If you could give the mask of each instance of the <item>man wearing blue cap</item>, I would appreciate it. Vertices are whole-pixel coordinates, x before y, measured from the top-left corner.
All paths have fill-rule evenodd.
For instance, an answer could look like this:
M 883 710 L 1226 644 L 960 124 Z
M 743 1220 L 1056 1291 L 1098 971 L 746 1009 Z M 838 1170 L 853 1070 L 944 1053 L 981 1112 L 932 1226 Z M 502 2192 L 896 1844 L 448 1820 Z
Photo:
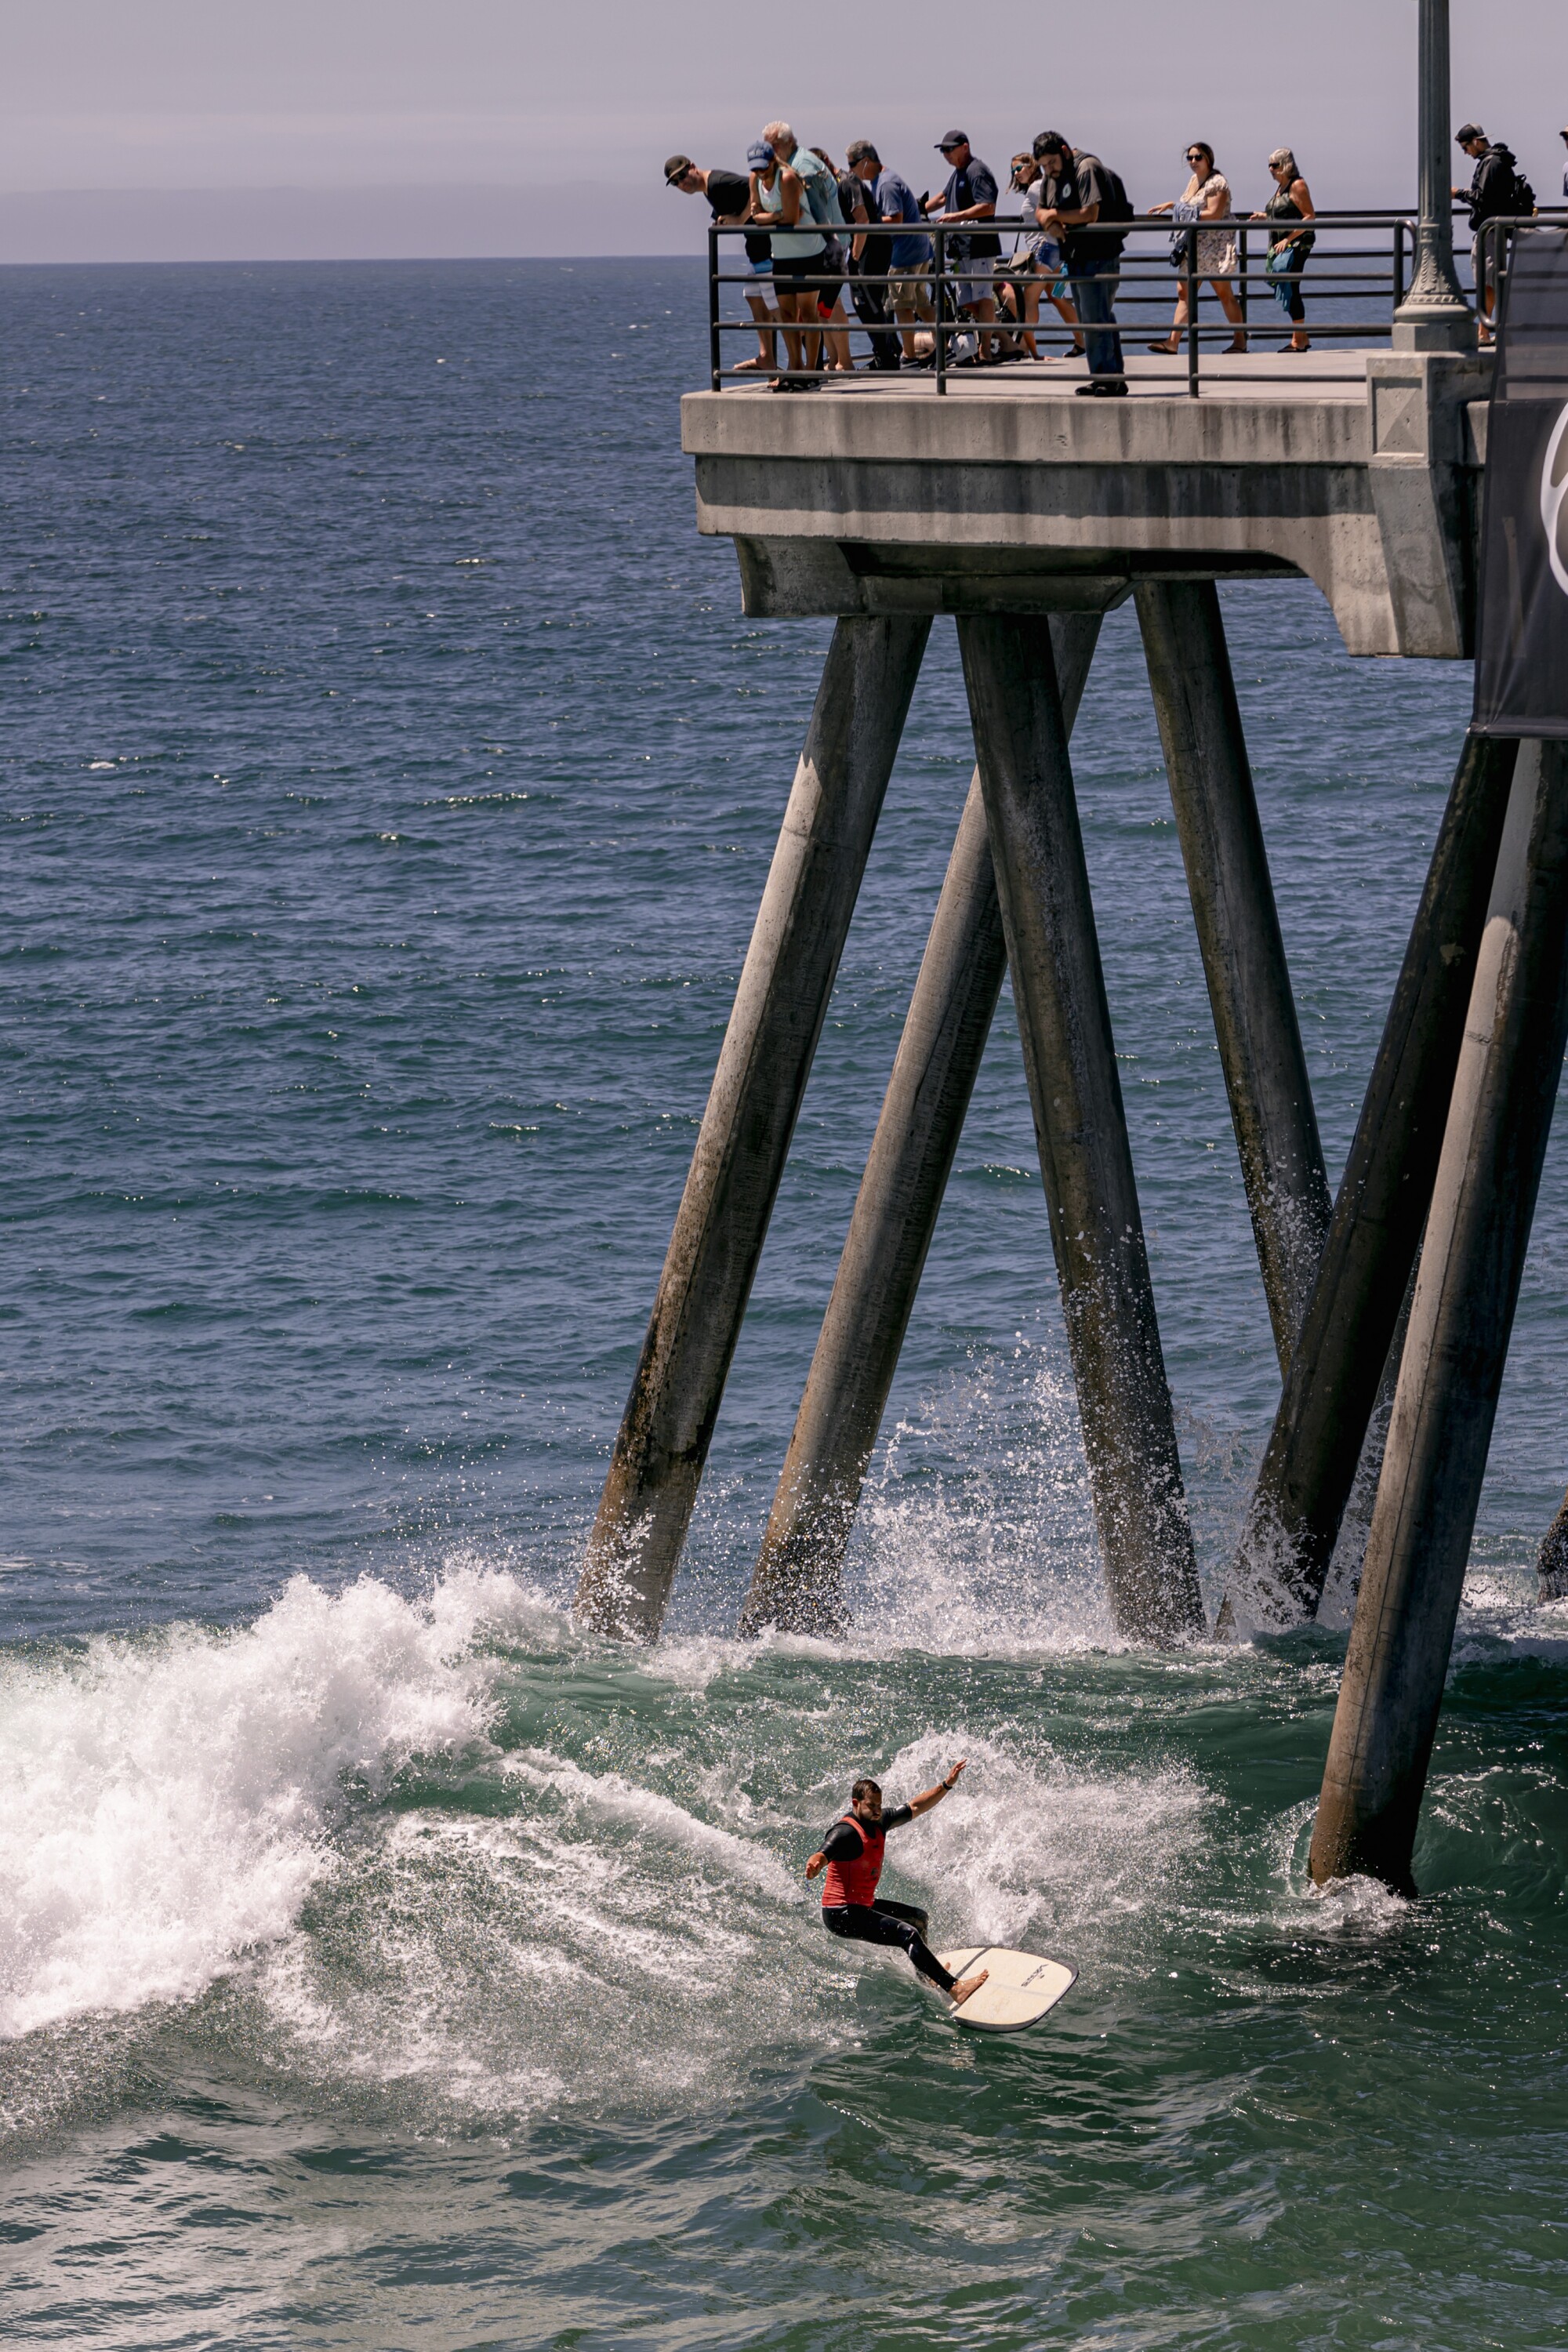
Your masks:
M 973 155 L 966 134 L 954 129 L 935 142 L 949 166 L 949 178 L 941 196 L 929 199 L 925 209 L 944 222 L 984 222 L 994 217 L 999 187 L 988 165 Z M 994 230 L 978 228 L 946 239 L 947 265 L 958 274 L 953 294 L 960 308 L 967 311 L 978 325 L 977 361 L 990 356 L 991 337 L 984 331 L 994 320 L 993 262 L 1001 252 L 1001 241 Z

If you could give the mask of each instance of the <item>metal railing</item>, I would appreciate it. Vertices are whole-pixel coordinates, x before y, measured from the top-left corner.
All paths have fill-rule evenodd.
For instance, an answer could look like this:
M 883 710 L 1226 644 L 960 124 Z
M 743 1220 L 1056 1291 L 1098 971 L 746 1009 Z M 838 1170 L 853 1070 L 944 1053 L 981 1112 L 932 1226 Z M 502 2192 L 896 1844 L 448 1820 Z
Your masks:
M 939 397 L 957 368 L 995 375 L 1029 361 L 1026 352 L 983 356 L 991 337 L 1017 346 L 1026 334 L 1039 347 L 1101 335 L 1148 333 L 1152 312 L 1164 312 L 1163 343 L 1181 338 L 1170 368 L 1138 367 L 1137 383 L 1182 383 L 1189 398 L 1200 395 L 1204 360 L 1220 338 L 1288 341 L 1300 331 L 1316 342 L 1366 348 L 1386 341 L 1407 285 L 1415 250 L 1415 219 L 1410 211 L 1318 212 L 1310 222 L 1240 216 L 1177 223 L 1168 215 L 1145 215 L 1115 226 L 1121 246 L 1111 323 L 978 324 L 965 314 L 963 289 L 984 278 L 996 288 L 1029 284 L 1029 264 L 967 257 L 976 224 L 897 224 L 834 232 L 803 215 L 793 234 L 837 234 L 844 249 L 857 234 L 883 241 L 882 268 L 773 278 L 772 268 L 725 270 L 725 238 L 770 239 L 764 224 L 711 224 L 709 232 L 710 359 L 711 389 L 769 378 L 827 390 L 865 379 L 823 367 L 824 336 L 896 337 L 905 347 L 900 373 L 927 378 Z M 862 286 L 886 290 L 919 278 L 933 316 L 869 321 L 846 310 L 840 298 Z M 802 320 L 725 316 L 725 289 L 773 295 L 781 285 L 793 294 L 818 294 L 817 317 Z M 1312 232 L 1310 257 L 1300 272 L 1269 271 L 1267 258 L 1280 232 L 1302 226 Z M 1215 281 L 1229 282 L 1241 319 L 1213 323 L 1200 318 L 1201 297 Z M 931 258 L 920 268 L 891 269 L 885 259 L 895 239 L 916 235 L 929 239 Z M 1235 244 L 1235 268 L 1203 275 L 1200 241 L 1219 236 Z M 773 351 L 743 365 L 725 365 L 725 337 L 762 337 Z M 1483 268 L 1497 276 L 1507 268 L 1493 247 L 1521 224 L 1498 220 L 1482 230 Z M 1293 320 L 1275 298 L 1280 286 L 1293 283 L 1311 307 L 1306 321 Z M 1024 226 L 1017 218 L 977 225 L 1006 240 Z M 1185 325 L 1172 326 L 1174 297 L 1184 289 L 1189 295 Z M 1065 267 L 1056 289 L 1071 299 L 1082 280 Z M 801 365 L 777 364 L 780 341 L 788 362 L 790 339 L 801 348 Z M 1293 382 L 1336 381 L 1309 368 L 1291 369 Z M 977 341 L 976 355 L 952 356 L 960 337 Z M 1552 207 L 1535 217 L 1562 222 L 1568 208 Z M 906 345 L 922 337 L 928 348 L 911 360 Z M 1259 318 L 1258 291 L 1268 296 L 1268 311 Z M 1042 290 L 1038 310 L 1046 312 L 1051 297 Z

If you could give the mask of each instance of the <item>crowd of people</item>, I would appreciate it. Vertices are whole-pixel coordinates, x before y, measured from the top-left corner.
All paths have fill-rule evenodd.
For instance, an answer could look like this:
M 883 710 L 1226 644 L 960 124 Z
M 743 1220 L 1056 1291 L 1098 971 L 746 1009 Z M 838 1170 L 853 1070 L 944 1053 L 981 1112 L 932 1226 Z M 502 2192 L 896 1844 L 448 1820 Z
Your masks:
M 732 372 L 766 373 L 775 392 L 813 391 L 824 375 L 854 371 L 847 300 L 871 344 L 870 369 L 886 373 L 934 366 L 940 298 L 948 366 L 1087 358 L 1086 396 L 1125 395 L 1125 362 L 1114 305 L 1133 209 L 1121 177 L 1098 155 L 1047 130 L 1011 158 L 1006 194 L 961 129 L 934 142 L 947 171 L 943 186 L 917 195 L 868 139 L 852 142 L 841 167 L 824 149 L 802 147 L 789 123 L 773 121 L 747 152 L 746 171 L 700 167 L 685 152 L 667 159 L 666 186 L 704 197 L 719 225 L 742 228 L 747 303 L 758 332 L 758 352 Z M 1288 352 L 1310 350 L 1302 281 L 1318 235 L 1310 190 L 1289 147 L 1278 147 L 1267 159 L 1274 190 L 1259 211 L 1242 216 L 1210 143 L 1194 140 L 1183 154 L 1188 176 L 1181 193 L 1149 209 L 1170 216 L 1176 296 L 1170 331 L 1148 349 L 1175 354 L 1205 284 L 1232 327 L 1231 352 L 1247 350 L 1247 328 L 1236 289 L 1242 219 L 1266 222 L 1264 277 L 1289 325 Z M 1469 122 L 1456 136 L 1475 167 L 1468 188 L 1453 190 L 1469 205 L 1483 342 L 1496 299 L 1491 247 L 1481 234 L 1487 221 L 1534 212 L 1536 201 L 1510 149 Z M 1041 352 L 1040 306 L 1047 303 L 1072 337 L 1068 351 Z M 944 226 L 942 284 L 935 285 L 932 222 Z

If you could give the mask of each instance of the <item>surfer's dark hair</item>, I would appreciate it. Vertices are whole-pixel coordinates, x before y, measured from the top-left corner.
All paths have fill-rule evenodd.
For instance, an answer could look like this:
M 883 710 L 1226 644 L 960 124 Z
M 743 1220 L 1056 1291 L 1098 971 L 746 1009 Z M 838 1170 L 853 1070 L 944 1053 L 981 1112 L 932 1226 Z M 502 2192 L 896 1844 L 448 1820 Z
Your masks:
M 852 1803 L 859 1801 L 862 1798 L 871 1793 L 881 1794 L 880 1784 L 869 1778 L 859 1778 L 853 1783 L 851 1793 Z

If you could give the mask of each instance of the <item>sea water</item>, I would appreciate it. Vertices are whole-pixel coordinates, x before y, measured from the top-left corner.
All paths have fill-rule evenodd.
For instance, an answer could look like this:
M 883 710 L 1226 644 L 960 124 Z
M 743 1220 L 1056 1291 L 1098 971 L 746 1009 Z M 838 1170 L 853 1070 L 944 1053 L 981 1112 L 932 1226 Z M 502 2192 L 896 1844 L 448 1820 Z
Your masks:
M 1568 1146 L 1550 1152 L 1416 1864 L 1422 1899 L 1309 1888 L 1303 1861 L 1339 1671 L 1347 1591 L 1310 1633 L 1243 1649 L 1142 1654 L 1112 1639 L 1104 1607 L 1012 1005 L 1003 999 L 856 1533 L 846 1643 L 736 1642 L 735 1624 L 973 761 L 951 627 L 936 625 L 739 1350 L 665 1640 L 637 1654 L 577 1633 L 566 1609 L 818 674 L 826 625 L 744 620 L 730 547 L 697 538 L 676 405 L 706 359 L 695 263 L 5 271 L 0 744 L 5 856 L 0 1661 L 0 2321 L 6 2342 L 126 2347 L 1545 2347 L 1568 2326 L 1563 2127 L 1568 1608 L 1536 1605 L 1530 1563 L 1568 1472 Z M 1168 1364 L 1211 1610 L 1278 1382 L 1134 623 L 1109 618 L 1074 742 L 1085 830 Z M 1268 583 L 1223 597 L 1331 1173 L 1342 1162 L 1467 716 L 1466 668 L 1349 662 L 1315 590 Z M 964 1755 L 969 1770 L 941 1811 L 892 1841 L 889 1886 L 930 1906 L 938 1942 L 1023 1942 L 1081 1971 L 1047 2030 L 1014 2042 L 966 2039 L 893 1958 L 826 1939 L 800 1867 L 863 1769 L 907 1796 Z

